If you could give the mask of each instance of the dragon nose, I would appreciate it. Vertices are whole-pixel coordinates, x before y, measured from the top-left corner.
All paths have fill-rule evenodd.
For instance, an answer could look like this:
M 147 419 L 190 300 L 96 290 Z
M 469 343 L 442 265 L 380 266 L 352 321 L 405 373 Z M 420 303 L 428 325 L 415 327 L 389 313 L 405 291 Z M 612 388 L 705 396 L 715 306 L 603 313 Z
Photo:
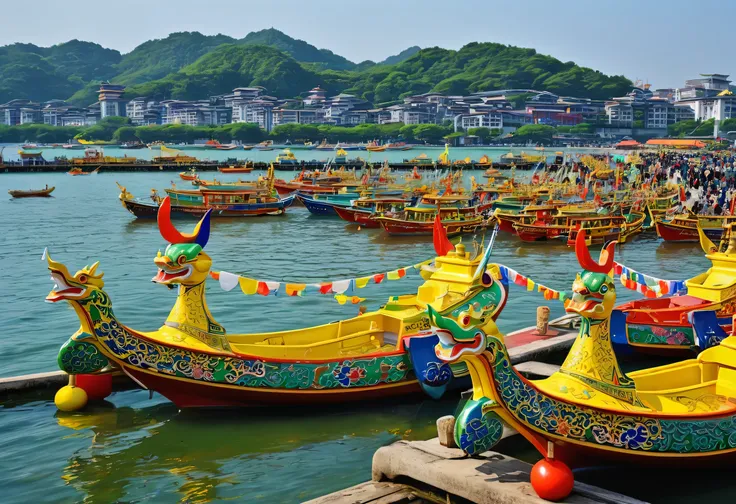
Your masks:
M 581 287 L 583 288 L 578 288 L 574 289 L 574 292 L 583 295 L 587 295 L 591 293 L 587 287 Z

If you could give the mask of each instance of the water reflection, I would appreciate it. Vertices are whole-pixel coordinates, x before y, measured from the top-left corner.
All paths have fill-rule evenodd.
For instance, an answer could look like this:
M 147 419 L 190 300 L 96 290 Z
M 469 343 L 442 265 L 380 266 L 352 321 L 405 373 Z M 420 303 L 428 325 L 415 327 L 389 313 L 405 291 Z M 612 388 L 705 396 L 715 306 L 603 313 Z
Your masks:
M 61 478 L 92 502 L 126 501 L 154 496 L 163 498 L 173 493 L 181 501 L 204 502 L 224 498 L 238 487 L 235 497 L 242 498 L 257 488 L 260 494 L 278 496 L 278 501 L 296 501 L 301 499 L 284 493 L 283 482 L 290 477 L 297 478 L 304 484 L 316 478 L 324 478 L 327 466 L 309 463 L 315 453 L 333 452 L 331 465 L 337 465 L 343 476 L 354 474 L 359 480 L 367 477 L 371 458 L 351 456 L 352 452 L 375 448 L 401 438 L 416 439 L 431 437 L 434 432 L 434 421 L 440 416 L 453 413 L 457 404 L 456 398 L 442 401 L 400 402 L 366 405 L 351 410 L 329 409 L 305 416 L 303 409 L 216 411 L 211 410 L 178 412 L 169 403 L 138 409 L 103 404 L 83 413 L 71 414 L 57 413 L 56 420 L 61 427 L 78 431 L 90 430 L 94 433 L 88 450 L 78 450 L 68 461 Z M 278 473 L 265 470 L 273 462 L 280 466 Z M 344 460 L 339 453 L 348 454 Z

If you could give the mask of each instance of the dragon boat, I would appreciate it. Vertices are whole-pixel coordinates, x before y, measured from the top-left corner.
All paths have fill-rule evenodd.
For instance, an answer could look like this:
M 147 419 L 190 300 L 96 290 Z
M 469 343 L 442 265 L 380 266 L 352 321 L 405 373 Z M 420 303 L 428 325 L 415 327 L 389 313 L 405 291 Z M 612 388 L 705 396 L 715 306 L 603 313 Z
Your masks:
M 571 298 L 566 301 L 566 311 L 582 316 L 579 333 L 560 370 L 544 380 L 527 380 L 514 369 L 502 335 L 492 319 L 477 325 L 461 317 L 443 315 L 428 307 L 431 322 L 439 339 L 435 355 L 446 363 L 464 362 L 470 370 L 473 383 L 473 394 L 456 418 L 454 437 L 457 444 L 471 456 L 489 450 L 501 439 L 505 425 L 517 430 L 548 460 L 574 467 L 591 465 L 602 459 L 647 464 L 700 464 L 708 461 L 716 463 L 736 454 L 736 336 L 730 335 L 718 346 L 705 350 L 696 358 L 668 365 L 626 373 L 620 368 L 611 344 L 611 314 L 616 298 L 615 283 L 609 274 L 613 267 L 614 243 L 607 244 L 601 252 L 599 262 L 592 259 L 586 245 L 585 232 L 580 232 L 576 242 L 576 255 L 583 270 L 574 280 Z
M 700 229 L 700 243 L 711 266 L 708 270 L 684 282 L 686 293 L 674 292 L 668 296 L 652 299 L 645 299 L 628 302 L 616 307 L 612 315 L 612 342 L 617 353 L 624 355 L 633 351 L 648 353 L 664 354 L 697 352 L 719 344 L 726 336 L 722 328 L 731 325 L 733 315 L 736 314 L 736 238 L 730 234 L 730 224 L 726 228 L 729 237 L 727 247 L 723 252 Z
M 54 287 L 46 299 L 51 302 L 68 301 L 80 319 L 81 327 L 60 349 L 57 360 L 62 370 L 72 375 L 121 370 L 141 386 L 160 393 L 182 408 L 195 407 L 339 403 L 389 397 L 424 391 L 433 396 L 441 395 L 449 384 L 453 369 L 432 357 L 437 339 L 426 331 L 430 330 L 427 307 L 448 316 L 482 310 L 485 317 L 494 317 L 505 305 L 508 290 L 486 271 L 487 254 L 472 258 L 461 243 L 449 254 L 435 258 L 435 266 L 421 273 L 426 280 L 412 295 L 391 297 L 381 309 L 341 321 L 296 330 L 250 334 L 230 334 L 216 321 L 205 300 L 205 289 L 212 261 L 204 250 L 209 238 L 211 211 L 202 218 L 191 235 L 178 232 L 170 220 L 170 199 L 165 197 L 158 211 L 159 230 L 169 245 L 153 259 L 159 269 L 152 281 L 178 290 L 176 302 L 164 324 L 157 331 L 139 331 L 125 325 L 116 318 L 98 263 L 72 274 L 64 264 L 46 256 Z
M 658 236 L 665 241 L 672 242 L 699 242 L 699 237 L 698 228 L 701 228 L 709 239 L 714 240 L 719 240 L 722 234 L 724 224 L 736 222 L 736 217 L 732 216 L 711 216 L 687 214 L 685 215 L 676 215 L 670 218 L 661 218 L 655 221 L 655 228 Z

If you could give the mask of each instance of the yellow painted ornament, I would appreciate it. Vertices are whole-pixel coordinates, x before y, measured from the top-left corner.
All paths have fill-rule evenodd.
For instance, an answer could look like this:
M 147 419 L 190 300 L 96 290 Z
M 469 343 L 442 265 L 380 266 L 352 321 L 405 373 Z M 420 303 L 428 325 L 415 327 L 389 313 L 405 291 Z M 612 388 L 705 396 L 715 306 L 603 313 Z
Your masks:
M 55 404 L 60 411 L 69 412 L 80 410 L 86 406 L 88 399 L 87 394 L 84 389 L 73 385 L 67 385 L 58 390 L 54 398 Z

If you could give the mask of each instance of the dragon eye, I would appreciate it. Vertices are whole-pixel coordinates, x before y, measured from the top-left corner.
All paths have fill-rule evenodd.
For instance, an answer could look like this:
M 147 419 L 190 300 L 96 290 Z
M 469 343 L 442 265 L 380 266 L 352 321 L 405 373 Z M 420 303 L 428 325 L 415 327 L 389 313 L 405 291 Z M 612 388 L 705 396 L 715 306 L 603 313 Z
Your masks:
M 180 265 L 182 265 L 186 263 L 187 261 L 187 259 L 185 255 L 183 254 L 178 257 L 177 262 Z
M 88 279 L 89 278 L 85 275 L 83 274 L 79 276 L 77 280 L 81 283 L 86 284 Z
M 600 293 L 604 294 L 608 292 L 608 287 L 606 285 L 602 285 L 599 291 Z
M 469 314 L 465 312 L 462 312 L 459 317 L 458 321 L 460 325 L 464 328 L 468 327 L 471 323 L 471 318 Z

